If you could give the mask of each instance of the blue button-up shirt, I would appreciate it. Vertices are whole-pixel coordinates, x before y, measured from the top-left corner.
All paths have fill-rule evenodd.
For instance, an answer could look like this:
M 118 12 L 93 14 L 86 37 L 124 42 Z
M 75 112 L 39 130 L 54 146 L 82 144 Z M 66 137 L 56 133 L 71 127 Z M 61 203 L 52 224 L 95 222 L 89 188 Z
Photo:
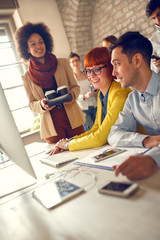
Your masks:
M 129 94 L 124 106 L 123 110 L 120 114 L 114 126 L 112 126 L 111 131 L 108 137 L 108 141 L 110 145 L 114 146 L 133 147 L 143 147 L 142 143 L 146 135 L 136 133 L 137 125 L 142 125 L 149 135 L 160 135 L 160 75 L 152 71 L 152 75 L 147 87 L 146 92 L 142 93 L 136 90 L 133 91 Z M 151 156 L 157 163 L 160 168 L 160 148 L 157 147 L 147 152 L 147 155 Z

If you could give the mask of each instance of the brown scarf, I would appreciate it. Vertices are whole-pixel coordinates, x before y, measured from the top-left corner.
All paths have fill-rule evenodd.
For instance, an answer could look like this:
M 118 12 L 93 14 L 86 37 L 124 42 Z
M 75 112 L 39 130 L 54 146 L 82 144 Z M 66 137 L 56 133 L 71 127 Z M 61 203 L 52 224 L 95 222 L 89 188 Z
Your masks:
M 54 86 L 54 82 L 55 80 L 53 77 L 55 73 L 57 66 L 58 62 L 56 56 L 50 53 L 47 53 L 45 56 L 45 60 L 44 64 L 38 61 L 36 58 L 32 57 L 31 58 L 29 62 L 29 67 L 28 72 L 30 77 L 32 81 L 40 87 L 45 88 L 51 88 Z

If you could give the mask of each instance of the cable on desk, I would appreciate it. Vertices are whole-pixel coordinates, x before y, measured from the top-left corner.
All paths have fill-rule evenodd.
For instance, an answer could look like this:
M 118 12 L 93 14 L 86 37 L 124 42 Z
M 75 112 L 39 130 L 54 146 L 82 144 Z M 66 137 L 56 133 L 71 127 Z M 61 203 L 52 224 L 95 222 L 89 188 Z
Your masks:
M 79 174 L 88 175 L 92 177 L 92 180 L 85 186 L 84 187 L 86 191 L 88 189 L 95 185 L 97 179 L 95 174 L 91 172 L 87 171 L 83 171 L 80 167 L 76 167 L 78 168 L 74 168 L 69 170 L 64 170 L 60 171 L 57 173 L 49 173 L 45 175 L 45 178 L 48 179 L 52 178 L 52 180 L 54 180 L 58 178 L 63 178 L 64 181 L 65 179 L 69 173 L 75 174 L 71 177 L 74 177 Z

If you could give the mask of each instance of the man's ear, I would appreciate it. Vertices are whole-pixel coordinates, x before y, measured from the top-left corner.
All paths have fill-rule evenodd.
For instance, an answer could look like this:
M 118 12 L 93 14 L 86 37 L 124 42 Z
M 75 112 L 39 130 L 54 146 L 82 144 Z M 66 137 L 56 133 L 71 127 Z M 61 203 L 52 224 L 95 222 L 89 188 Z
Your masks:
M 137 53 L 133 56 L 132 61 L 135 65 L 138 70 L 140 66 L 141 66 L 143 58 L 141 53 Z

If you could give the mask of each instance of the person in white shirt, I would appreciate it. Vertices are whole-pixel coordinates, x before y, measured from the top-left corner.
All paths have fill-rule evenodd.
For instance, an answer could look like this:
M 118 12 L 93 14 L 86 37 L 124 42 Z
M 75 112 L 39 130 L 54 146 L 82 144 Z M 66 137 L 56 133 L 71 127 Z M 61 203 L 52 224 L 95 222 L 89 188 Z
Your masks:
M 126 147 L 144 147 L 150 150 L 142 156 L 131 156 L 116 168 L 115 172 L 116 176 L 120 173 L 132 180 L 142 179 L 150 176 L 155 173 L 160 166 L 160 74 L 156 73 L 150 69 L 150 62 L 153 49 L 150 41 L 138 32 L 127 32 L 120 37 L 111 47 L 111 62 L 113 66 L 113 74 L 120 82 L 123 89 L 131 86 L 134 90 L 129 94 L 122 111 L 120 112 L 117 120 L 111 129 L 108 139 L 109 144 L 113 146 Z M 148 134 L 147 135 L 136 132 L 138 125 L 142 125 L 145 130 Z
M 83 124 L 85 132 L 91 129 L 94 123 L 96 115 L 97 107 L 97 94 L 94 90 L 93 86 L 89 80 L 88 82 L 88 79 L 86 75 L 80 70 L 80 57 L 77 53 L 73 53 L 71 52 L 68 58 L 69 60 L 70 65 L 73 71 L 75 79 L 76 79 L 78 84 L 80 87 L 80 94 L 77 100 L 77 102 L 82 110 L 85 114 L 86 121 L 84 125 Z
M 156 28 L 156 32 L 151 36 L 150 40 L 152 44 L 153 48 L 153 57 L 151 61 L 151 69 L 156 72 L 159 73 L 160 71 L 160 0 L 150 0 L 146 7 L 146 16 L 151 19 L 154 23 Z

